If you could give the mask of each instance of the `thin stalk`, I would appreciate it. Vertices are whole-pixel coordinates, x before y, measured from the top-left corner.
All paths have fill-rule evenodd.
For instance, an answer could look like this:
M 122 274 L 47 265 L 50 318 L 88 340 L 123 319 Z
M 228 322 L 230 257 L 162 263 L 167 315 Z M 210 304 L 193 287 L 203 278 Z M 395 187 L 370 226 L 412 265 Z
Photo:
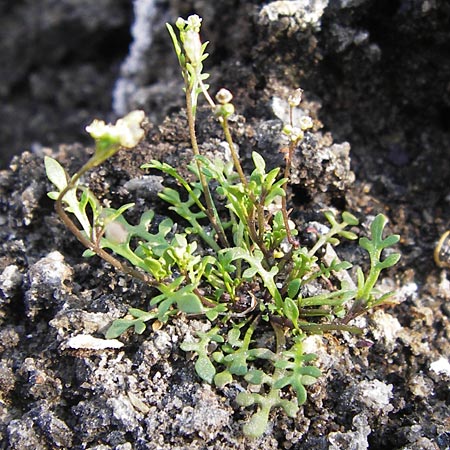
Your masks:
M 109 253 L 99 247 L 98 242 L 95 243 L 85 237 L 66 213 L 62 204 L 64 197 L 70 190 L 75 188 L 76 183 L 84 173 L 97 164 L 92 164 L 92 158 L 81 169 L 81 170 L 72 177 L 66 186 L 60 193 L 55 204 L 55 208 L 58 215 L 66 226 L 84 246 L 95 253 L 101 258 L 110 264 L 118 270 L 141 281 L 150 286 L 155 286 L 158 284 L 156 280 L 139 271 L 136 270 L 127 264 L 122 262 L 115 258 Z
M 266 219 L 265 221 L 264 209 L 263 205 L 264 205 L 265 198 L 267 194 L 263 189 L 264 192 L 262 192 L 258 201 L 256 205 L 257 211 L 258 222 L 258 226 L 259 238 L 261 242 L 263 242 L 265 227 Z
M 262 204 L 255 197 L 253 193 L 248 188 L 248 181 L 243 171 L 230 131 L 227 118 L 225 117 L 221 117 L 220 122 L 223 129 L 225 138 L 230 150 L 234 166 L 238 174 L 242 184 L 246 190 L 253 205 L 252 210 L 248 214 L 248 227 L 250 235 L 253 241 L 260 249 L 266 257 L 270 257 L 270 253 L 263 241 L 264 225 L 264 212 Z M 258 224 L 258 231 L 255 225 L 256 221 Z M 257 217 L 255 218 L 255 208 Z
M 279 354 L 284 350 L 285 346 L 285 335 L 282 327 L 277 323 L 271 320 L 271 324 L 273 329 L 275 333 L 276 341 L 276 353 Z
M 220 120 L 224 133 L 226 141 L 230 149 L 231 154 L 234 166 L 239 175 L 239 177 L 243 185 L 247 188 L 248 186 L 248 182 L 244 173 L 237 154 L 229 128 L 227 119 L 221 116 Z
M 213 308 L 218 305 L 217 304 L 211 301 L 204 296 L 198 288 L 194 288 L 193 291 L 193 293 L 197 295 L 201 302 L 205 307 Z
M 203 94 L 205 98 L 212 108 L 214 109 L 216 106 L 215 102 L 212 99 L 207 90 L 205 85 L 201 79 L 199 83 L 199 84 Z
M 299 242 L 292 237 L 291 231 L 289 225 L 289 215 L 287 209 L 287 186 L 290 175 L 293 155 L 297 141 L 290 141 L 290 142 L 286 156 L 286 162 L 284 172 L 285 183 L 283 183 L 282 188 L 286 194 L 281 197 L 282 206 L 281 209 L 283 217 L 284 224 L 286 229 L 286 236 L 289 243 L 295 248 L 299 247 Z M 290 106 L 289 111 L 289 117 L 291 126 L 293 126 L 293 108 L 294 107 Z
M 210 191 L 204 175 L 201 169 L 201 162 L 196 158 L 196 163 L 201 184 L 204 192 L 206 205 L 206 213 L 223 247 L 230 247 L 221 223 L 217 216 L 217 211 L 214 205 Z M 186 105 L 189 131 L 192 148 L 195 156 L 199 156 L 200 154 L 195 129 L 195 119 L 193 111 L 192 96 L 187 78 L 185 78 Z
M 313 256 L 314 256 L 317 251 L 329 241 L 329 239 L 336 235 L 346 227 L 346 223 L 341 223 L 343 224 L 339 224 L 332 226 L 332 227 L 325 235 L 321 235 L 318 240 L 315 244 L 308 252 L 308 256 L 312 257 Z

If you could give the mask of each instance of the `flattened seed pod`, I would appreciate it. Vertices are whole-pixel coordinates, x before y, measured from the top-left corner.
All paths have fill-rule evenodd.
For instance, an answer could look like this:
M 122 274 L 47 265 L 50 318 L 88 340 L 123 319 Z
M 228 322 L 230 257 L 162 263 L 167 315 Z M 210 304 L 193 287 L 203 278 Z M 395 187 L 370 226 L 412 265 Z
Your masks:
M 434 251 L 434 258 L 436 265 L 443 268 L 445 267 L 450 268 L 450 230 L 447 230 L 440 238 L 436 247 Z

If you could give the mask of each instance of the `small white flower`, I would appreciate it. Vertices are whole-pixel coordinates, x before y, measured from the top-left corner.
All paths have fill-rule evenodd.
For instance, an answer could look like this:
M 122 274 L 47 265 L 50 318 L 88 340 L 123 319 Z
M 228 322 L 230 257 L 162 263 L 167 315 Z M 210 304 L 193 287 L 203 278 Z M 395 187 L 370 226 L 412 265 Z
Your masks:
M 299 120 L 299 124 L 301 129 L 304 131 L 313 127 L 313 122 L 310 116 L 302 116 Z
M 297 142 L 303 139 L 304 135 L 303 131 L 299 128 L 297 127 L 293 127 L 291 133 L 290 137 L 291 141 L 296 142 Z
M 145 117 L 145 113 L 140 110 L 135 110 L 126 115 L 124 118 L 120 119 L 116 122 L 116 128 L 120 136 L 120 144 L 124 147 L 128 148 L 132 148 L 136 146 L 143 138 L 145 133 L 143 129 L 141 128 L 141 124 Z
M 105 139 L 111 142 L 115 142 L 126 148 L 132 148 L 136 146 L 144 136 L 145 132 L 141 127 L 141 124 L 145 117 L 145 112 L 137 110 L 131 112 L 124 117 L 118 120 L 115 125 L 107 124 L 101 120 L 94 119 L 92 123 L 86 127 L 86 130 L 94 139 L 99 140 Z
M 176 25 L 179 30 L 184 30 L 185 27 L 187 23 L 187 21 L 180 17 L 178 17 L 178 19 L 176 21 Z
M 185 33 L 184 47 L 188 60 L 194 67 L 198 66 L 201 62 L 202 52 L 202 44 L 200 38 L 199 33 L 193 30 L 189 29 Z
M 112 125 L 107 125 L 104 121 L 96 119 L 94 119 L 90 125 L 86 126 L 86 131 L 95 139 L 99 139 L 104 136 L 104 135 L 109 134 L 112 132 Z
M 195 14 L 189 16 L 186 22 L 188 26 L 188 29 L 192 30 L 198 33 L 200 31 L 202 19 L 197 15 Z

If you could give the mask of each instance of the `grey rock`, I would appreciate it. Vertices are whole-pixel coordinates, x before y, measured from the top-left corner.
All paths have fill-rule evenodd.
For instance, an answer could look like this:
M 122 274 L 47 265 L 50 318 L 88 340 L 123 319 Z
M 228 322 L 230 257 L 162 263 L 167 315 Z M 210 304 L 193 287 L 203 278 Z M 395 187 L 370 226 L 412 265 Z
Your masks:
M 63 282 L 70 281 L 73 272 L 71 267 L 64 263 L 64 258 L 62 254 L 57 251 L 53 251 L 38 261 L 30 268 L 28 275 L 28 280 L 29 288 L 25 294 L 25 301 L 26 313 L 30 318 L 34 318 L 41 309 L 48 307 L 52 300 L 60 300 L 62 294 L 68 291 Z
M 5 298 L 11 297 L 17 290 L 22 283 L 23 277 L 17 265 L 8 265 L 3 271 L 0 276 L 0 291 Z

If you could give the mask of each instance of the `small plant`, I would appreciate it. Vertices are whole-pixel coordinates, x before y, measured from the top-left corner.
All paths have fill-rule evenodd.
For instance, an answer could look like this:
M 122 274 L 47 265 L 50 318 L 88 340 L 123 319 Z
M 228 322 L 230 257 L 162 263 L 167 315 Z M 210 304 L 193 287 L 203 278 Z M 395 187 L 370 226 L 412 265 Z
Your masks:
M 210 324 L 209 331 L 197 333 L 196 339 L 183 341 L 181 348 L 196 355 L 195 370 L 200 378 L 221 388 L 230 383 L 237 383 L 242 387 L 236 401 L 241 407 L 253 407 L 252 416 L 242 431 L 249 437 L 260 437 L 266 430 L 272 408 L 282 408 L 289 417 L 295 417 L 301 405 L 306 401 L 306 390 L 322 373 L 312 363 L 317 356 L 304 353 L 302 343 L 307 334 L 341 330 L 359 333 L 359 329 L 348 324 L 353 318 L 386 301 L 390 294 L 379 295 L 375 287 L 381 271 L 396 264 L 400 255 L 392 252 L 383 260 L 382 251 L 398 242 L 397 234 L 382 238 L 387 220 L 381 213 L 373 220 L 369 236 L 360 238 L 359 245 L 368 253 L 370 264 L 367 274 L 358 267 L 356 283 L 339 282 L 336 273 L 349 271 L 352 265 L 337 258 L 325 261 L 322 250 L 338 246 L 341 239 L 356 240 L 357 217 L 345 211 L 339 219 L 331 210 L 324 213 L 330 225 L 311 248 L 300 243 L 295 225 L 290 219 L 286 198 L 293 154 L 304 134 L 313 125 L 310 117 L 303 117 L 299 123 L 292 123 L 293 111 L 301 102 L 302 91 L 298 88 L 288 99 L 291 121 L 283 127 L 290 143 L 285 153 L 285 168 L 268 170 L 262 155 L 252 152 L 253 170 L 247 176 L 241 166 L 229 125 L 229 118 L 234 112 L 231 92 L 221 88 L 214 101 L 209 95 L 203 65 L 207 55 L 199 36 L 201 20 L 197 15 L 176 21 L 176 30 L 167 24 L 185 84 L 187 118 L 194 157 L 188 168 L 195 177 L 189 182 L 173 166 L 153 160 L 142 168 L 157 170 L 176 180 L 180 191 L 165 187 L 159 195 L 187 224 L 183 231 L 176 232 L 171 218 L 163 220 L 155 233 L 148 232 L 154 213 L 145 211 L 137 225 L 130 224 L 123 215 L 134 204 L 127 204 L 118 209 L 103 208 L 92 192 L 80 182 L 82 175 L 124 147 L 133 148 L 143 137 L 144 112 L 134 111 L 112 126 L 96 120 L 87 129 L 96 142 L 95 153 L 76 175 L 70 177 L 55 159 L 45 158 L 47 176 L 57 190 L 48 194 L 56 203 L 56 210 L 65 224 L 86 247 L 85 257 L 96 254 L 123 272 L 138 279 L 160 292 L 149 301 L 149 310 L 131 309 L 126 317 L 115 321 L 107 332 L 107 338 L 115 338 L 131 328 L 139 335 L 144 332 L 148 323 L 158 321 L 163 324 L 178 312 L 202 317 Z M 200 96 L 204 96 L 222 127 L 229 150 L 229 158 L 211 160 L 200 153 L 195 130 L 197 104 Z M 313 282 L 321 293 L 309 297 L 305 288 Z

